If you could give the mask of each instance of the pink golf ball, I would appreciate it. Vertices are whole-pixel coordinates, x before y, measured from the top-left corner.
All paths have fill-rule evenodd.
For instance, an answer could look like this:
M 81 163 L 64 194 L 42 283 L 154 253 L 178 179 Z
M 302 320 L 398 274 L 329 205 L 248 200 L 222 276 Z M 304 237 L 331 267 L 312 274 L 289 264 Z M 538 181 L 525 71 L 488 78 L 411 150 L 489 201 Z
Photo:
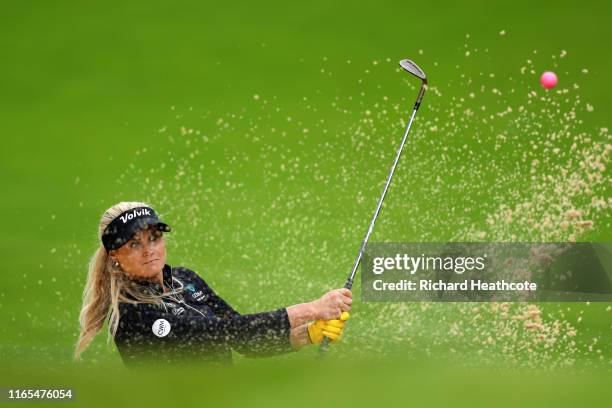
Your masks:
M 540 80 L 542 86 L 547 89 L 551 89 L 555 87 L 557 85 L 558 79 L 555 73 L 550 71 L 546 71 L 541 75 Z

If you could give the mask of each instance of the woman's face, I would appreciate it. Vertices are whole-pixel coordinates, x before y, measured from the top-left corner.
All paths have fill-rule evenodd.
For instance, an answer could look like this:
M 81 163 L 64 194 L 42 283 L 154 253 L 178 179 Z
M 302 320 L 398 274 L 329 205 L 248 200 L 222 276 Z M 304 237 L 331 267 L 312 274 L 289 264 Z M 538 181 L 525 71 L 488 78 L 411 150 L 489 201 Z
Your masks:
M 147 229 L 141 229 L 127 242 L 121 247 L 115 250 L 110 250 L 109 255 L 119 262 L 121 268 L 130 278 L 138 280 L 156 280 L 159 276 L 166 262 L 166 253 L 165 244 L 162 232 L 152 226 Z

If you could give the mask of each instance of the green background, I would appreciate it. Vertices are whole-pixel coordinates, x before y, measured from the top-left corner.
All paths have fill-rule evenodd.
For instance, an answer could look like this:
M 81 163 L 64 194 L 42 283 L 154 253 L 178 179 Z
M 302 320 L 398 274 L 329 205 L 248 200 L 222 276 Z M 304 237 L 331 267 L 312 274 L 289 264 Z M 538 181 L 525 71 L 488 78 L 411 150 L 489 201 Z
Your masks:
M 555 223 L 543 232 L 515 224 L 489 228 L 486 219 L 500 213 L 500 207 L 532 200 L 538 209 L 522 220 L 566 211 L 566 179 L 558 169 L 580 170 L 569 146 L 575 141 L 588 152 L 596 144 L 609 143 L 609 115 L 612 60 L 605 41 L 612 37 L 610 2 L 386 2 L 146 2 L 23 2 L 4 5 L 0 19 L 2 62 L 0 66 L 4 235 L 0 238 L 4 280 L 0 292 L 2 386 L 76 384 L 82 404 L 95 399 L 95 383 L 116 387 L 126 376 L 116 352 L 101 333 L 78 364 L 70 362 L 88 259 L 98 245 L 97 225 L 104 210 L 119 201 L 149 201 L 174 229 L 168 236 L 168 263 L 193 268 L 240 312 L 254 312 L 315 299 L 328 289 L 341 286 L 357 252 L 416 95 L 417 81 L 396 69 L 399 59 L 412 58 L 427 72 L 431 83 L 374 233 L 374 241 L 440 241 L 471 239 L 470 231 L 488 230 L 485 240 L 565 240 L 570 236 Z M 496 337 L 499 329 L 497 317 L 477 321 L 470 315 L 473 305 L 356 304 L 344 341 L 329 354 L 333 363 L 364 357 L 377 362 L 398 355 L 394 378 L 408 378 L 438 360 L 466 364 L 556 371 L 571 359 L 567 367 L 609 370 L 612 354 L 612 315 L 607 304 L 540 304 L 545 323 L 562 320 L 576 329 L 577 335 L 546 348 L 520 349 L 508 338 L 484 349 L 478 338 Z M 304 378 L 282 376 L 317 355 L 314 349 L 263 362 L 236 358 L 237 369 L 260 370 L 265 380 L 250 392 L 260 401 L 284 379 L 316 401 L 327 385 L 301 380 L 326 368 L 304 368 Z M 611 241 L 609 209 L 589 207 L 590 197 L 577 193 L 570 200 L 594 226 L 576 235 L 579 240 Z M 558 92 L 543 92 L 537 78 L 547 69 L 559 75 Z M 592 188 L 596 196 L 609 200 L 609 169 Z M 533 179 L 530 170 L 534 159 L 540 160 L 538 175 L 551 175 L 550 184 Z M 192 385 L 208 379 L 198 367 L 188 374 Z M 455 321 L 463 324 L 463 337 L 446 336 Z M 98 366 L 109 367 L 104 379 L 95 375 Z M 352 370 L 354 380 L 362 371 L 368 379 L 372 370 Z M 530 334 L 519 334 L 523 342 L 530 343 Z M 518 315 L 526 305 L 511 305 Z M 510 105 L 513 113 L 498 116 Z M 531 91 L 539 96 L 527 104 Z M 377 376 L 381 391 L 387 384 Z

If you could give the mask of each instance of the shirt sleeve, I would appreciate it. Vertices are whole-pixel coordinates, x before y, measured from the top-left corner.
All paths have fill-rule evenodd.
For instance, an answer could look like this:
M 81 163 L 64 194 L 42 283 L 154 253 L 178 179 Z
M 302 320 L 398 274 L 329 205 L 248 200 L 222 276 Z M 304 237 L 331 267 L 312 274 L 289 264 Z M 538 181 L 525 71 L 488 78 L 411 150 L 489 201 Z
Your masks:
M 234 309 L 222 298 L 198 275 L 194 271 L 189 271 L 193 274 L 191 278 L 204 293 L 206 304 L 219 316 L 226 318 L 233 323 L 228 323 L 233 336 L 234 341 L 230 342 L 231 347 L 240 353 L 248 357 L 267 356 L 285 353 L 293 351 L 289 338 L 291 329 L 286 307 L 274 311 L 252 314 L 241 314 Z

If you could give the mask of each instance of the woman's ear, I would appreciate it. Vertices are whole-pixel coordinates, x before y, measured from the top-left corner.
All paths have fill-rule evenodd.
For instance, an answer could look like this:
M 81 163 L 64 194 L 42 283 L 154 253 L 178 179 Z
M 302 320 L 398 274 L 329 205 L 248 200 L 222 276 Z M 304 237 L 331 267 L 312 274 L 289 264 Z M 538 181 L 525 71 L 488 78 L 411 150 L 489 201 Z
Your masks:
M 108 254 L 108 256 L 110 260 L 115 266 L 119 264 L 118 263 L 116 256 L 117 253 L 116 250 L 110 250 Z

